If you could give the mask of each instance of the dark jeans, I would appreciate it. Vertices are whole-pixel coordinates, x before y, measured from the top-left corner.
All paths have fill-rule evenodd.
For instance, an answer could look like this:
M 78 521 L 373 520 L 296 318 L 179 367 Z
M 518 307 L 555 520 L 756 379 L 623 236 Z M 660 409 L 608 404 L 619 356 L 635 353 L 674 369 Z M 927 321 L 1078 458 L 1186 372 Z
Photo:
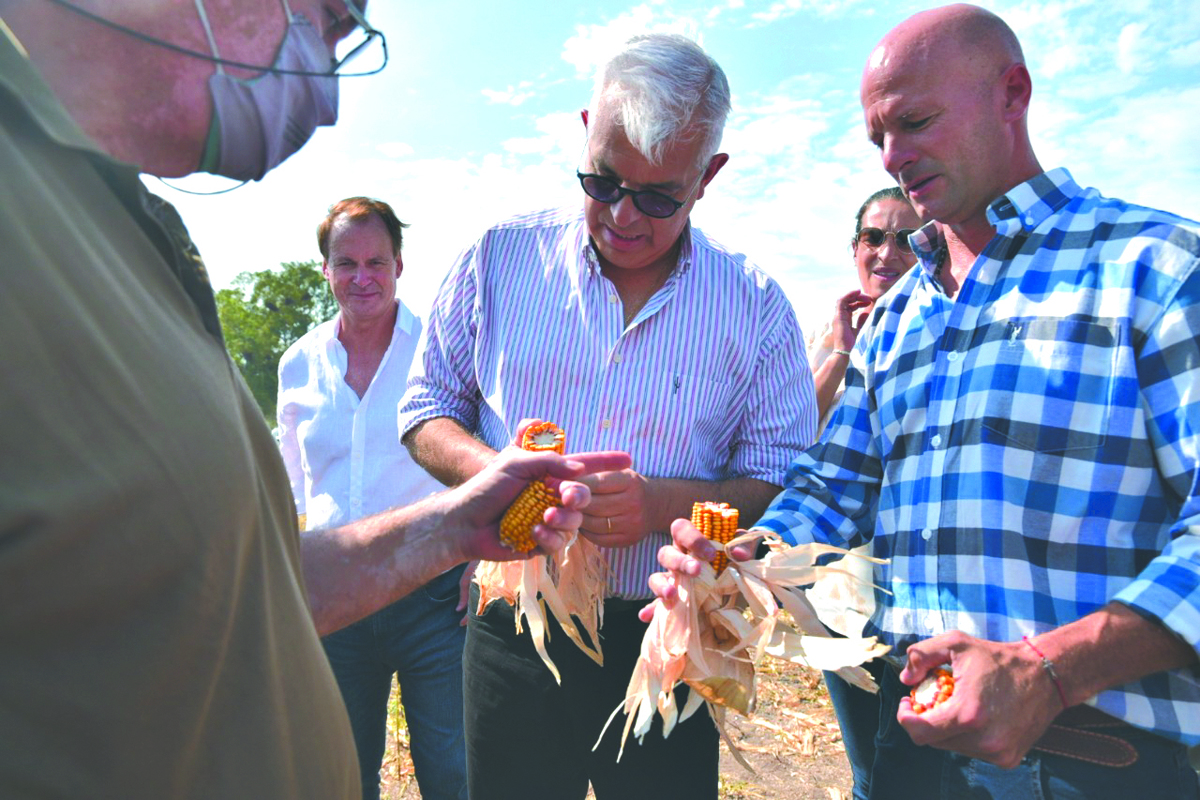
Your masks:
M 854 783 L 853 794 L 854 800 L 867 800 L 870 791 L 871 775 L 875 754 L 875 741 L 880 725 L 880 699 L 878 694 L 871 693 L 850 684 L 833 672 L 825 671 L 823 673 L 830 698 L 840 726 L 847 756 L 852 772 Z M 876 660 L 864 665 L 878 682 L 885 667 L 880 661 Z
M 348 710 L 358 753 L 365 800 L 379 799 L 379 772 L 385 748 L 387 702 L 393 673 L 397 676 L 410 737 L 410 749 L 420 793 L 425 800 L 463 800 L 467 799 L 462 692 L 462 657 L 466 629 L 459 624 L 462 614 L 456 610 L 462 566 L 439 576 L 410 595 L 360 621 L 325 637 L 322 641 Z
M 1138 762 L 1123 768 L 1112 768 L 1065 757 L 1032 751 L 1015 769 L 1004 770 L 989 763 L 929 747 L 917 747 L 895 718 L 901 696 L 908 693 L 891 667 L 885 668 L 881 692 L 882 713 L 870 794 L 871 800 L 1048 800 L 1196 800 L 1200 795 L 1196 772 L 1189 766 L 1186 746 L 1129 726 L 1104 731 L 1130 742 L 1138 750 Z
M 717 795 L 718 733 L 703 707 L 663 739 L 659 717 L 641 745 L 631 735 L 619 764 L 615 758 L 626 717 L 618 713 L 596 752 L 591 751 L 609 715 L 623 701 L 646 627 L 636 618 L 638 603 L 606 602 L 601 638 L 605 667 L 599 667 L 577 648 L 551 617 L 548 626 L 547 648 L 563 679 L 560 687 L 536 653 L 527 626 L 521 636 L 514 633 L 513 609 L 501 600 L 493 603 L 482 617 L 474 615 L 479 591 L 472 586 L 471 616 L 464 661 L 468 778 L 471 800 L 583 800 L 590 780 L 598 800 L 635 800 L 652 797 L 658 800 L 715 800 Z M 686 700 L 686 690 L 676 689 L 680 708 Z

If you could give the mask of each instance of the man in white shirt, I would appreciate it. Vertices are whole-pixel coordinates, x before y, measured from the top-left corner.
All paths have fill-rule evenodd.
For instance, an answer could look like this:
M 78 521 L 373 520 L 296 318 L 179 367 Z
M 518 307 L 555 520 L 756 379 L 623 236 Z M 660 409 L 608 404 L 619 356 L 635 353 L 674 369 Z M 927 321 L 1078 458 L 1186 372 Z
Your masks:
M 386 202 L 354 196 L 333 205 L 317 231 L 324 269 L 340 311 L 294 343 L 280 360 L 278 414 L 281 447 L 298 511 L 310 527 L 338 525 L 396 506 L 409 505 L 443 487 L 411 459 L 399 440 L 396 411 L 420 335 L 421 321 L 396 297 L 396 282 L 403 269 L 401 250 L 403 225 Z M 461 659 L 465 635 L 457 609 L 462 565 L 438 576 L 416 592 L 351 625 L 326 636 L 322 640 L 350 716 L 360 763 L 364 798 L 379 798 L 379 772 L 385 744 L 386 708 L 393 673 L 400 682 L 418 783 L 424 798 L 466 798 Z

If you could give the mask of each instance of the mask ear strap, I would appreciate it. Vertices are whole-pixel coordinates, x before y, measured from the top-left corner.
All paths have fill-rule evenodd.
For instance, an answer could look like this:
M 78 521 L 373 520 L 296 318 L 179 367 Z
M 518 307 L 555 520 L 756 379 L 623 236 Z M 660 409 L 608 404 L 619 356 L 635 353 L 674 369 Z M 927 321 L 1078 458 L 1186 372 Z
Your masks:
M 203 0 L 195 0 L 195 4 L 198 12 L 199 17 L 208 39 L 213 56 L 217 59 L 221 59 L 212 29 L 203 4 Z M 216 61 L 216 72 L 224 75 L 224 66 L 220 61 Z

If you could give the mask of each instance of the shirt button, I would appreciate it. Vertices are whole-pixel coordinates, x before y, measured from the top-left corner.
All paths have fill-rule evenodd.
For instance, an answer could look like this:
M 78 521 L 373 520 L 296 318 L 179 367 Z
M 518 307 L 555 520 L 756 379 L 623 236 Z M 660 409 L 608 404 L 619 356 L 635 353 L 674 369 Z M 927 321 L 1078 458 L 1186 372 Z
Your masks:
M 616 304 L 618 301 L 618 296 L 614 294 L 610 294 L 607 301 L 611 304 Z
M 610 419 L 604 419 L 601 424 L 603 429 L 609 429 L 612 423 Z
M 947 357 L 950 362 L 955 362 L 959 359 L 960 355 L 959 351 L 950 351 Z
M 612 359 L 613 363 L 619 364 L 622 360 L 622 355 L 618 352 L 613 354 Z
M 933 436 L 931 440 L 931 447 L 937 448 L 941 446 L 942 442 L 942 438 L 940 434 Z
M 929 540 L 932 536 L 932 531 L 929 529 L 924 529 L 921 533 L 921 537 L 925 540 Z

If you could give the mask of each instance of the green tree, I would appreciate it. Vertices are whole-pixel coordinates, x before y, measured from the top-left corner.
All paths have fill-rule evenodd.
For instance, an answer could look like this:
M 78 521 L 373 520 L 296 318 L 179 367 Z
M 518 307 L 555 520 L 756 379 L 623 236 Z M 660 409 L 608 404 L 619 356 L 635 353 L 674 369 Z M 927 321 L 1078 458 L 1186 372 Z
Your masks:
M 242 373 L 269 424 L 275 424 L 278 361 L 288 347 L 314 326 L 333 317 L 337 311 L 336 302 L 320 270 L 320 262 L 285 262 L 280 269 L 240 273 L 230 287 L 216 292 L 216 301 L 228 352 Z

